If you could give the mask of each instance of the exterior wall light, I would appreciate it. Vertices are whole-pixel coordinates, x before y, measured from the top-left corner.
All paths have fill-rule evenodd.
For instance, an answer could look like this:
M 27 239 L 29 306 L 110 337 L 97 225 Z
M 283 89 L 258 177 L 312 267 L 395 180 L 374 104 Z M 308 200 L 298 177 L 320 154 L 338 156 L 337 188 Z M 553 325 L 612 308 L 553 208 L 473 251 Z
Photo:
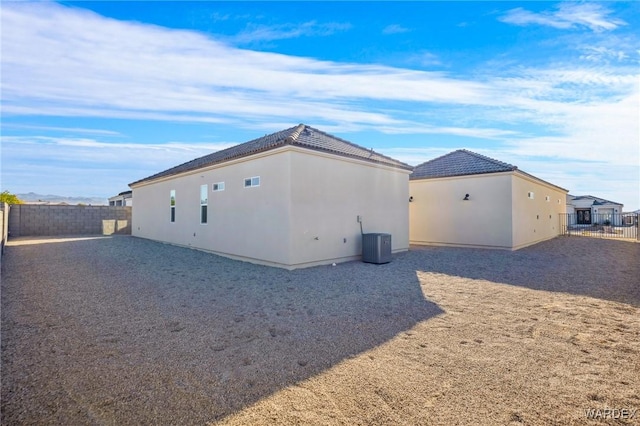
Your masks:
M 409 202 L 413 202 L 413 196 L 410 196 L 409 198 Z
M 465 197 L 462 199 L 465 201 L 469 201 L 469 194 L 465 194 Z

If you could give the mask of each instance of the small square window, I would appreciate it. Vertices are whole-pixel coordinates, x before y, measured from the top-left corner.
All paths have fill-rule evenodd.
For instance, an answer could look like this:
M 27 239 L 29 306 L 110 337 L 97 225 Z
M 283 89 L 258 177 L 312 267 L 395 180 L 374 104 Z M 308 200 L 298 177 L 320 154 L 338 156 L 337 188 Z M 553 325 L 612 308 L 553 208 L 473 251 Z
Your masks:
M 212 190 L 215 192 L 220 191 L 224 191 L 225 187 L 225 183 L 223 182 L 219 182 L 217 183 L 213 183 Z
M 244 187 L 246 188 L 251 187 L 255 187 L 260 186 L 260 178 L 259 176 L 257 177 L 245 178 L 244 181 Z
M 528 198 L 530 199 L 534 199 L 534 192 L 528 192 Z
M 550 202 L 550 196 L 545 196 L 545 198 L 546 202 Z

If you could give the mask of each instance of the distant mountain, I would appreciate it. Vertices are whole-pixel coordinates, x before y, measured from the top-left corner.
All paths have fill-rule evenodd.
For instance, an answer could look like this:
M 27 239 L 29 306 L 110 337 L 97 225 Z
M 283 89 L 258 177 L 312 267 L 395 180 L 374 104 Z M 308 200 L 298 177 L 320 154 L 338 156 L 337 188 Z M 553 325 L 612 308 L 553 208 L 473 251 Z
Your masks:
M 82 204 L 89 205 L 108 205 L 108 201 L 106 198 L 90 197 L 69 197 L 50 194 L 46 195 L 31 192 L 24 194 L 16 194 L 19 199 L 26 202 L 40 202 L 56 204 L 60 203 L 64 203 L 72 205 Z

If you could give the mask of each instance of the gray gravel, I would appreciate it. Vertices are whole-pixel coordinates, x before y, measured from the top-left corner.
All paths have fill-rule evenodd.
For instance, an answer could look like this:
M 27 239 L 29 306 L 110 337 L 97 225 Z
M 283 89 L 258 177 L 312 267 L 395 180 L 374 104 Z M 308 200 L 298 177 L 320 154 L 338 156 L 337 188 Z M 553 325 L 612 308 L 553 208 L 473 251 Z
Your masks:
M 356 262 L 291 271 L 243 263 L 206 253 L 130 237 L 119 237 L 49 242 L 11 240 L 2 262 L 2 424 L 203 424 L 223 418 L 281 390 L 384 343 L 420 323 L 444 312 L 425 298 L 416 274 L 420 270 L 536 289 L 573 293 L 640 306 L 640 244 L 587 238 L 560 238 L 515 252 L 468 249 L 426 247 L 395 255 L 391 264 L 375 265 Z

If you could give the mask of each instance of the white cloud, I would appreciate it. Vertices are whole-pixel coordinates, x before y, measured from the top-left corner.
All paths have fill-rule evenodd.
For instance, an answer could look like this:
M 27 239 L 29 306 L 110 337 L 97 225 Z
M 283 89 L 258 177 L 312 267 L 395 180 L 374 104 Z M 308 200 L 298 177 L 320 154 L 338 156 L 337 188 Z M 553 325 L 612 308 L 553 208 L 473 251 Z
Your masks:
M 522 8 L 517 8 L 510 10 L 499 19 L 503 22 L 518 25 L 525 25 L 534 24 L 553 27 L 560 29 L 567 29 L 579 27 L 585 27 L 597 32 L 608 30 L 613 30 L 621 26 L 626 24 L 623 20 L 615 18 L 609 16 L 612 12 L 600 4 L 592 3 L 565 2 L 560 4 L 554 11 L 532 12 Z
M 6 129 L 35 130 L 39 130 L 50 131 L 58 133 L 86 134 L 90 134 L 104 136 L 122 136 L 122 134 L 118 132 L 110 130 L 88 128 L 66 127 L 45 126 L 35 125 L 26 125 L 10 123 L 4 123 L 3 126 Z
M 393 25 L 389 25 L 382 30 L 382 33 L 387 35 L 405 33 L 410 31 L 409 29 L 397 24 L 391 24 Z
M 516 65 L 495 74 L 481 73 L 470 76 L 441 72 L 427 72 L 388 66 L 341 63 L 241 49 L 199 33 L 109 19 L 84 10 L 45 3 L 7 3 L 2 5 L 2 99 L 3 127 L 13 115 L 111 118 L 225 124 L 268 131 L 286 128 L 300 120 L 337 134 L 372 130 L 391 135 L 441 135 L 502 141 L 505 152 L 523 158 L 529 154 L 580 161 L 604 161 L 610 169 L 636 167 L 640 161 L 638 146 L 639 91 L 637 66 L 613 62 L 595 67 L 586 56 L 584 62 L 551 63 L 545 67 L 529 68 Z M 133 156 L 147 160 L 150 174 L 200 155 L 175 146 L 148 147 L 136 152 L 134 146 L 97 146 L 98 139 L 74 139 L 47 141 L 35 137 L 34 141 L 3 139 L 3 166 L 7 164 L 5 154 L 20 152 L 20 144 L 64 161 L 65 157 L 90 160 L 99 151 L 109 160 L 117 150 L 132 150 Z M 586 27 L 599 31 L 624 25 L 599 4 L 562 4 L 556 11 L 535 14 L 515 8 L 501 19 L 520 25 L 536 22 L 559 27 Z M 280 28 L 281 36 L 298 36 L 332 30 L 312 22 L 297 28 Z M 583 50 L 583 54 L 598 54 L 612 58 L 617 54 L 610 44 L 607 50 Z M 80 134 L 109 137 L 114 135 L 76 131 Z M 638 182 L 629 184 L 638 191 Z M 139 172 L 129 182 L 141 177 Z
M 452 151 L 452 149 L 439 147 L 425 148 L 395 147 L 397 148 L 388 148 L 376 150 L 380 152 L 380 153 L 396 159 L 412 166 L 415 166 L 438 157 L 446 154 Z
M 542 78 L 525 75 L 518 80 L 523 85 L 505 93 L 503 79 L 487 78 L 483 81 L 455 78 L 441 72 L 428 72 L 384 66 L 337 63 L 234 48 L 197 33 L 107 19 L 86 11 L 39 3 L 4 7 L 2 11 L 3 35 L 3 113 L 8 114 L 43 114 L 211 122 L 233 122 L 238 118 L 289 120 L 303 111 L 312 120 L 359 124 L 373 126 L 405 125 L 406 119 L 376 103 L 392 101 L 486 107 L 500 109 L 506 106 L 526 110 L 531 84 L 543 85 Z M 597 75 L 601 81 L 588 81 L 582 75 L 579 84 L 617 83 L 624 90 L 634 75 L 618 75 L 614 71 Z M 584 71 L 578 69 L 565 71 L 572 79 Z
M 61 195 L 94 195 L 107 197 L 126 189 L 129 183 L 182 163 L 234 145 L 236 142 L 214 143 L 169 142 L 160 144 L 118 143 L 108 143 L 89 138 L 73 138 L 42 136 L 2 136 L 0 140 L 2 144 L 3 170 L 3 188 L 10 188 L 12 192 L 25 192 L 34 191 L 56 193 L 56 188 L 68 188 L 68 192 Z M 44 179 L 47 175 L 55 178 Z M 37 182 L 37 187 L 32 183 Z
M 238 116 L 284 118 L 296 117 L 302 110 L 312 118 L 335 121 L 388 124 L 396 120 L 367 106 L 355 104 L 369 100 L 399 100 L 404 101 L 481 103 L 492 98 L 482 84 L 450 78 L 443 74 L 422 72 L 382 66 L 347 64 L 237 49 L 193 32 L 165 29 L 148 25 L 114 21 L 86 11 L 65 8 L 56 5 L 29 4 L 4 7 L 2 11 L 3 29 L 3 112 L 13 114 L 91 115 L 96 112 L 105 117 L 153 118 L 153 114 L 184 115 L 195 121 L 228 120 Z
M 147 165 L 157 166 L 159 162 L 167 162 L 167 167 L 205 155 L 235 145 L 235 143 L 216 143 L 170 142 L 158 144 L 122 143 L 117 143 L 104 142 L 88 138 L 74 138 L 43 136 L 2 136 L 3 159 L 9 161 L 24 161 L 33 157 L 33 152 L 38 152 L 43 158 L 72 163 L 81 161 L 91 163 L 105 163 L 114 162 L 125 168 L 133 165 L 145 167 Z
M 245 30 L 235 36 L 229 38 L 229 41 L 240 44 L 258 42 L 288 39 L 302 37 L 309 37 L 328 36 L 340 32 L 346 31 L 350 29 L 351 25 L 347 23 L 319 23 L 315 21 L 309 21 L 299 24 L 260 25 L 254 24 L 249 24 Z
M 580 60 L 581 59 L 594 62 L 609 62 L 610 60 L 614 60 L 619 62 L 624 60 L 628 58 L 628 56 L 623 50 L 613 49 L 602 46 L 586 46 L 582 49 L 584 53 L 580 56 Z

